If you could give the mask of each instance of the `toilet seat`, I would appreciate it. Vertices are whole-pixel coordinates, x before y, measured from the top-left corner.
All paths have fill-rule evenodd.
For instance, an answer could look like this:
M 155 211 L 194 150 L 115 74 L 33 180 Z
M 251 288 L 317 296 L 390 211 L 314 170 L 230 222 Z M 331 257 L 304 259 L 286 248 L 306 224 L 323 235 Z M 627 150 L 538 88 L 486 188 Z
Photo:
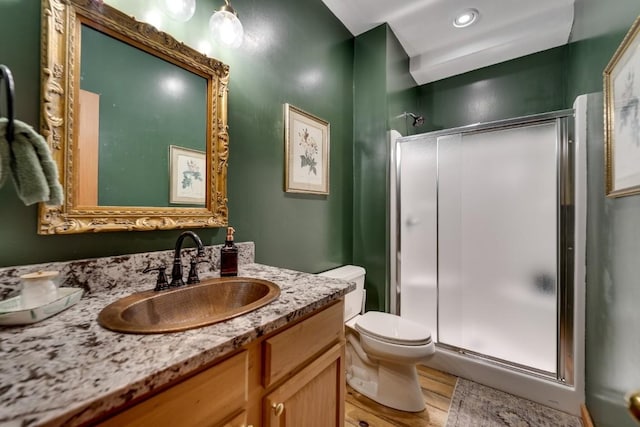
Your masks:
M 389 313 L 372 311 L 358 317 L 355 323 L 355 329 L 361 334 L 366 335 L 378 341 L 399 346 L 424 346 L 431 343 L 431 333 L 420 324 Z

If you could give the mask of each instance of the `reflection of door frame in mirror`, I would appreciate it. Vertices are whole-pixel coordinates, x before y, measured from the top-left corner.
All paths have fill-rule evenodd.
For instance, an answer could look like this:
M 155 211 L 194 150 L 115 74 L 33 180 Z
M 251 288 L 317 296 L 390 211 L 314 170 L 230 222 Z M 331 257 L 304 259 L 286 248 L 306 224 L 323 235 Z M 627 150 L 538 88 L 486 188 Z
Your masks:
M 51 149 L 65 192 L 64 202 L 60 207 L 40 204 L 38 234 L 60 234 L 107 231 L 145 230 L 226 226 L 228 217 L 226 185 L 228 150 L 227 106 L 228 66 L 215 59 L 207 57 L 148 24 L 140 22 L 103 3 L 92 0 L 42 0 L 42 33 L 41 74 L 42 83 L 41 130 Z M 78 123 L 74 123 L 75 108 L 78 104 L 80 67 L 80 24 L 89 26 L 203 77 L 207 80 L 207 191 L 205 207 L 164 207 L 78 206 L 73 186 L 77 184 L 74 157 L 78 153 L 74 137 L 78 131 Z

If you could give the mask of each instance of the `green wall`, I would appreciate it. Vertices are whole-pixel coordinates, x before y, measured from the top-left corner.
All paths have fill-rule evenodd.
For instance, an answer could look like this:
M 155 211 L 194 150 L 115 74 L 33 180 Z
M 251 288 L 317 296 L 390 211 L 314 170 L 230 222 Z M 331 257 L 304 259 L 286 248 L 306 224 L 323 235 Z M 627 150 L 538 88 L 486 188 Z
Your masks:
M 198 0 L 196 15 L 188 25 L 172 23 L 167 24 L 176 37 L 196 46 L 205 38 L 211 45 L 211 54 L 231 66 L 229 102 L 230 152 L 228 183 L 230 222 L 237 230 L 236 237 L 239 241 L 251 240 L 256 242 L 257 262 L 314 272 L 352 262 L 352 200 L 353 37 L 322 3 L 315 0 L 287 0 L 267 3 L 255 0 L 236 5 L 246 31 L 245 42 L 241 48 L 234 50 L 221 49 L 207 38 L 206 24 L 211 13 L 220 6 L 219 2 Z M 58 260 L 77 259 L 173 248 L 180 231 L 124 232 L 55 236 L 37 236 L 37 206 L 25 207 L 16 196 L 13 185 L 9 182 L 0 189 L 0 267 Z M 286 101 L 331 122 L 330 194 L 325 197 L 288 194 L 283 192 L 283 117 L 282 106 Z M 12 43 L 0 43 L 0 61 L 13 69 L 16 87 L 16 117 L 37 127 L 40 119 L 40 4 L 36 0 L 0 2 L 0 36 Z M 222 243 L 225 235 L 221 229 L 196 229 L 206 244 Z M 143 0 L 127 3 L 133 8 L 157 3 Z
M 412 124 L 414 120 L 403 113 L 412 113 L 418 115 L 423 115 L 422 111 L 418 110 L 418 94 L 415 81 L 409 72 L 410 67 L 408 55 L 391 29 L 388 29 L 387 33 L 386 50 L 387 55 L 386 62 L 386 68 L 387 72 L 386 79 L 388 111 L 388 129 L 395 129 L 404 136 L 420 133 L 424 131 L 422 127 L 414 127 Z
M 320 1 L 307 0 L 303 3 L 293 0 L 266 3 L 260 0 L 243 2 L 249 8 L 241 11 L 239 4 L 235 5 L 246 28 L 264 29 L 264 34 L 247 33 L 246 49 L 221 56 L 231 67 L 229 110 L 234 114 L 230 119 L 231 149 L 229 172 L 230 206 L 231 217 L 240 239 L 255 241 L 258 262 L 314 272 L 352 262 L 353 185 L 353 37 Z M 326 196 L 303 195 L 284 192 L 283 105 L 287 102 L 330 122 L 330 194 Z
M 476 70 L 460 75 L 419 86 L 419 102 L 420 110 L 425 112 L 425 131 L 445 129 L 482 122 L 486 122 L 558 110 L 571 107 L 573 100 L 567 101 L 565 95 L 565 86 L 567 62 L 566 46 L 556 48 Z
M 396 117 L 406 111 L 414 111 L 416 102 L 414 89 L 415 83 L 409 73 L 408 57 L 388 25 L 384 24 L 356 37 L 354 57 L 354 168 L 353 173 L 354 185 L 353 262 L 366 268 L 367 309 L 386 310 L 389 276 L 388 255 L 388 178 L 390 158 L 388 132 L 392 126 L 404 125 L 404 118 L 400 120 Z
M 367 309 L 384 309 L 385 293 L 387 278 L 386 251 L 386 188 L 388 153 L 385 135 L 387 114 L 386 101 L 386 28 L 384 24 L 357 37 L 355 41 L 354 64 L 354 167 L 353 171 L 354 189 L 353 213 L 354 217 L 353 228 L 353 259 L 355 264 L 363 266 L 366 270 Z

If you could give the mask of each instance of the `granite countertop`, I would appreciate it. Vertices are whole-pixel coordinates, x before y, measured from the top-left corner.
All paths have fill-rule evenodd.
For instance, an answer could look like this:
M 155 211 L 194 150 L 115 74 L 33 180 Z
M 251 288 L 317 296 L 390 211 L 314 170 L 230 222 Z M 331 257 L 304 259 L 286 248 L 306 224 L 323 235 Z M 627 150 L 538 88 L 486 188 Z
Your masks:
M 234 351 L 256 339 L 329 304 L 355 288 L 355 284 L 310 274 L 252 263 L 240 266 L 239 276 L 260 278 L 272 281 L 280 286 L 281 294 L 275 301 L 250 313 L 210 326 L 176 333 L 141 335 L 115 333 L 99 326 L 96 319 L 100 310 L 111 302 L 137 291 L 153 288 L 153 280 L 146 275 L 139 286 L 116 287 L 88 293 L 74 306 L 56 316 L 32 325 L 21 327 L 0 327 L 0 425 L 73 425 L 86 422 L 191 372 L 206 364 Z M 201 278 L 217 277 L 211 273 L 205 273 Z

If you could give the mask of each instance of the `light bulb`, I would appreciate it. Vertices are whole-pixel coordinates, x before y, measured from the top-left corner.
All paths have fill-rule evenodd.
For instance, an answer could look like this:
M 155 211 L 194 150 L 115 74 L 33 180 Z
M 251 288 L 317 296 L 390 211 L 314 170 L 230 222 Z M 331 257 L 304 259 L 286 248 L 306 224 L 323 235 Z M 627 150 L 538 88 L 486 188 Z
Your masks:
M 187 22 L 194 15 L 196 6 L 196 0 L 160 0 L 160 3 L 165 14 L 166 14 L 172 19 L 181 22 Z
M 457 28 L 462 28 L 467 27 L 474 23 L 479 18 L 479 13 L 477 9 L 468 9 L 463 11 L 456 16 L 453 21 L 453 26 Z
M 466 13 L 459 16 L 456 22 L 460 25 L 464 25 L 468 23 L 472 18 L 474 16 L 468 13 Z
M 220 42 L 227 46 L 235 48 L 239 47 L 242 43 L 243 39 L 243 27 L 237 16 L 233 13 L 226 10 L 219 10 L 212 15 L 209 21 L 209 27 L 211 35 L 216 42 Z

